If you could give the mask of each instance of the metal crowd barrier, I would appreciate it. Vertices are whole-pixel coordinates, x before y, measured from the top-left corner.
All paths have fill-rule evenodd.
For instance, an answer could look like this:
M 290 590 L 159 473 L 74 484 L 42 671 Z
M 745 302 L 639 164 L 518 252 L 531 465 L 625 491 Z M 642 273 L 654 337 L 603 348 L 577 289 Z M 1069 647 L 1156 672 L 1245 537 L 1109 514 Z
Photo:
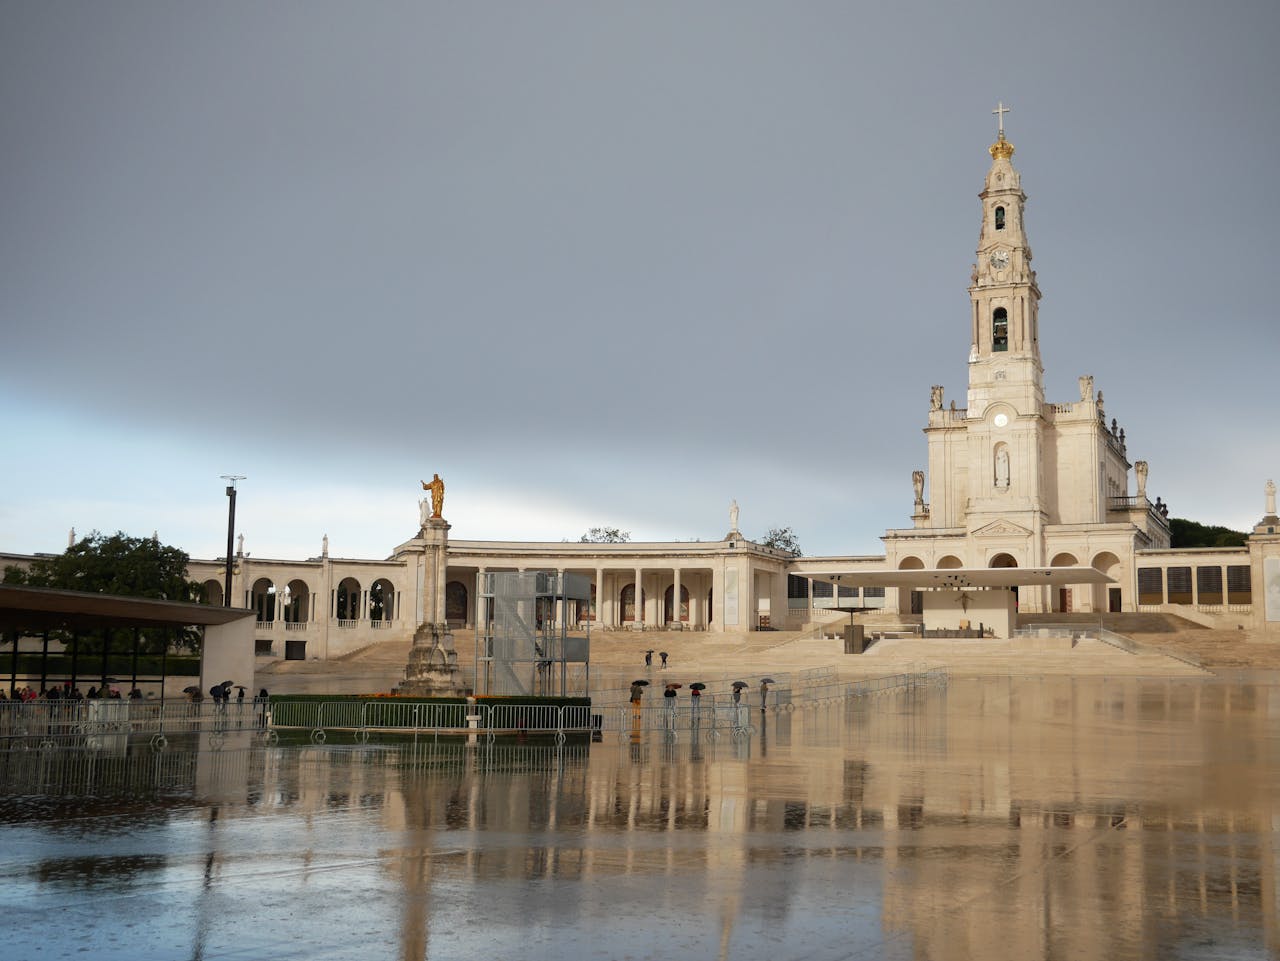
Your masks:
M 13 701 L 0 703 L 0 750 L 51 749 L 55 748 L 122 749 L 131 737 L 148 736 L 154 748 L 164 749 L 169 735 L 181 733 L 208 733 L 218 736 L 237 730 L 263 730 L 265 726 L 265 702 L 249 701 L 218 705 L 208 702 L 99 699 L 51 700 Z

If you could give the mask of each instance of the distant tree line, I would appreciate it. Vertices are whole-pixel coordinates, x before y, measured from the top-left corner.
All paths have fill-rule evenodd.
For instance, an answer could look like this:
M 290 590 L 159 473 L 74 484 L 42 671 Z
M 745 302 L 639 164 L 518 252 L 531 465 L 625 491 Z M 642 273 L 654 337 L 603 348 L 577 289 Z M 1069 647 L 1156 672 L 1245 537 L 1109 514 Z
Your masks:
M 1169 522 L 1171 533 L 1171 548 L 1192 548 L 1240 547 L 1245 545 L 1248 534 L 1221 526 L 1205 525 L 1183 518 L 1171 518 Z

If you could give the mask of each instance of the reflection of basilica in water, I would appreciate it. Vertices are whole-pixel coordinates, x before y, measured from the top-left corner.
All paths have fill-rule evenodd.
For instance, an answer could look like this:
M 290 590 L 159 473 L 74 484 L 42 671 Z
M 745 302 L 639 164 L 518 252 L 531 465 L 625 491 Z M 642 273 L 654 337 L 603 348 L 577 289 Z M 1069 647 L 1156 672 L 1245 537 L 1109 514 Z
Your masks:
M 0 754 L 4 792 L 95 797 L 105 809 L 114 797 L 152 793 L 169 799 L 150 811 L 218 804 L 222 820 L 262 816 L 287 835 L 293 866 L 277 883 L 307 889 L 341 825 L 359 824 L 364 853 L 388 890 L 402 957 L 420 958 L 456 938 L 462 914 L 497 931 L 516 931 L 538 919 L 561 930 L 611 922 L 622 932 L 652 921 L 651 914 L 711 927 L 710 946 L 739 955 L 743 933 L 767 926 L 795 937 L 882 947 L 885 956 L 947 958 L 1152 957 L 1190 942 L 1253 940 L 1277 951 L 1276 859 L 1272 837 L 1278 762 L 1270 730 L 1280 709 L 1280 689 L 1224 682 L 1047 677 L 953 682 L 948 689 L 910 692 L 761 717 L 751 738 L 664 740 L 662 733 L 587 745 L 431 742 L 390 745 L 278 747 L 89 759 L 57 754 Z

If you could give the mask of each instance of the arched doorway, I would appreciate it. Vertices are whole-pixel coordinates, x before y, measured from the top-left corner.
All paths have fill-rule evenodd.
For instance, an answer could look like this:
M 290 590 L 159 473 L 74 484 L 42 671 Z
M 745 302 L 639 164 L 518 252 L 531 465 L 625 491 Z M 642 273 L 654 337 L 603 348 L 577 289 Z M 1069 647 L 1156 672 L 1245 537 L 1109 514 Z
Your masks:
M 336 600 L 335 615 L 339 621 L 356 621 L 360 618 L 361 586 L 356 579 L 349 577 L 340 581 L 336 594 Z
M 387 624 L 395 619 L 395 590 L 391 582 L 385 579 L 378 579 L 370 586 L 370 621 L 374 626 Z
M 995 554 L 988 563 L 988 567 L 995 569 L 1016 568 L 1019 566 L 1016 559 L 1010 554 L 1005 552 Z M 1014 594 L 1015 598 L 1015 611 L 1020 610 L 1019 597 L 1019 588 L 1015 586 L 1010 588 Z
M 960 558 L 954 555 L 946 555 L 937 562 L 937 569 L 961 569 L 964 565 Z
M 635 586 L 633 582 L 623 587 L 620 593 L 619 603 L 622 614 L 622 623 L 637 621 L 635 595 Z M 640 594 L 640 601 L 642 610 L 646 599 L 645 592 L 642 587 Z
M 274 623 L 276 615 L 276 589 L 272 581 L 268 578 L 261 578 L 254 582 L 251 592 L 252 606 L 256 613 L 256 620 L 260 623 Z
M 213 606 L 223 606 L 224 602 L 224 597 L 221 582 L 215 579 L 211 579 L 204 582 L 202 589 L 203 603 Z
M 288 582 L 281 600 L 283 617 L 286 623 L 306 623 L 309 618 L 309 610 L 310 592 L 306 583 L 299 578 Z
M 900 588 L 898 604 L 899 614 L 923 615 L 923 593 L 919 590 L 902 591 Z M 914 556 L 908 556 L 901 559 L 898 565 L 898 570 L 925 570 L 925 564 L 921 558 Z
M 673 611 L 674 589 L 674 584 L 667 587 L 664 597 L 664 620 L 667 624 L 677 621 Z M 689 593 L 686 586 L 681 585 L 680 592 L 680 609 L 679 622 L 686 623 L 689 619 Z
M 1110 613 L 1118 613 L 1123 610 L 1122 565 L 1118 556 L 1111 552 L 1100 552 L 1093 559 L 1091 566 L 1095 569 L 1114 579 L 1118 583 L 1095 585 L 1095 608 L 1100 611 L 1104 610 Z
M 1073 587 L 1065 586 L 1060 586 L 1053 593 L 1053 611 L 1061 613 L 1073 613 L 1083 599 L 1077 596 Z M 1061 552 L 1053 557 L 1050 564 L 1051 567 L 1071 567 L 1078 566 L 1078 560 L 1074 555 L 1068 552 Z
M 467 618 L 469 595 L 466 587 L 462 582 L 454 580 L 446 583 L 445 590 L 445 618 L 452 625 L 461 625 L 467 623 Z

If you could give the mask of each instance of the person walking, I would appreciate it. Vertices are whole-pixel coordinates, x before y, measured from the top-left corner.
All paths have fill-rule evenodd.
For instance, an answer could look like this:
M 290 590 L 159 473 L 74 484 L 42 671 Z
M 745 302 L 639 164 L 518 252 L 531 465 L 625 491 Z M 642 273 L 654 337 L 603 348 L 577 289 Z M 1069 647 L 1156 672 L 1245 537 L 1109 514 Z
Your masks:
M 664 651 L 660 651 L 659 655 L 661 662 L 660 669 L 666 669 L 667 667 L 668 653 Z

